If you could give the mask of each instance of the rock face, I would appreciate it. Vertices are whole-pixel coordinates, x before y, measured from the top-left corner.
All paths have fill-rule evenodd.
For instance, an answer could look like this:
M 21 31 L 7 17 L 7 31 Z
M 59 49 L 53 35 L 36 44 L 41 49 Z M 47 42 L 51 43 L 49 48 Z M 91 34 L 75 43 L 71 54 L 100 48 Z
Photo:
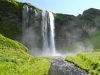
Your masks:
M 89 9 L 84 11 L 83 14 L 84 15 L 96 16 L 100 15 L 100 10 L 92 8 Z
M 18 16 L 9 12 L 8 13 L 4 11 L 0 11 L 0 22 L 3 23 L 9 23 L 13 25 L 21 25 L 21 20 L 22 19 L 18 18 Z
M 21 42 L 22 30 L 22 8 L 25 3 L 15 2 L 17 1 L 8 2 L 10 1 L 1 0 L 0 3 L 0 33 L 4 35 L 5 36 L 10 38 Z M 28 4 L 30 6 L 34 8 L 37 8 L 35 7 Z
M 16 5 L 10 2 L 4 1 L 1 0 L 0 3 L 0 33 L 7 37 L 9 37 L 9 38 L 18 40 L 21 38 L 18 36 L 22 35 L 19 33 L 23 32 L 21 30 L 21 24 L 22 26 L 21 20 L 22 22 L 21 18 L 21 14 L 20 16 L 19 13 L 18 14 L 16 7 L 17 9 Z M 19 11 L 21 11 L 20 9 Z
M 85 11 L 84 11 L 82 15 L 81 14 L 76 17 L 77 16 L 62 14 L 56 14 L 55 17 L 55 25 L 56 31 L 55 29 L 56 33 L 55 31 L 56 35 L 55 39 L 56 41 L 56 46 L 58 49 L 62 48 L 64 49 L 69 46 L 75 44 L 77 42 L 81 41 L 95 33 L 100 27 L 100 21 L 99 23 L 100 17 L 100 10 L 91 8 L 89 9 Z
M 55 19 L 55 37 L 56 47 L 58 50 L 63 48 L 64 49 L 69 46 L 75 44 L 77 42 L 81 41 L 95 33 L 98 29 L 99 31 L 100 25 L 100 10 L 92 8 L 89 9 L 84 11 L 83 14 L 79 14 L 78 16 L 69 15 L 65 14 L 60 14 L 54 13 Z M 16 6 L 16 4 L 4 1 L 0 1 L 0 33 L 1 33 L 10 38 L 17 40 L 21 42 L 22 28 L 22 7 L 24 3 L 19 3 L 18 1 Z M 35 35 L 38 37 L 40 42 L 43 42 L 39 39 L 42 39 L 41 34 L 41 25 L 40 25 L 35 26 L 34 24 L 33 28 L 34 32 L 36 31 Z M 7 33 L 8 32 L 5 24 L 9 24 L 9 29 L 10 33 L 14 33 L 13 34 L 9 36 Z M 15 32 L 11 30 L 14 29 L 15 31 Z M 38 24 L 41 24 L 41 20 L 40 23 Z M 39 47 L 41 47 L 40 45 Z

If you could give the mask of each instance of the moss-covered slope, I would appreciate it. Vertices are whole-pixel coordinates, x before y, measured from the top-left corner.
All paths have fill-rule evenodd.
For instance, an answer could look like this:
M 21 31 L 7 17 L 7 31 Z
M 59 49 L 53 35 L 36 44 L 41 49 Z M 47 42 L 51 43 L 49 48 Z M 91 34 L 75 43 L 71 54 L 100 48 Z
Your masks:
M 48 72 L 50 65 L 49 61 L 45 59 L 39 58 L 35 58 L 31 56 L 25 52 L 27 49 L 26 47 L 25 47 L 20 43 L 12 40 L 5 37 L 0 34 L 0 75 L 47 75 L 48 73 Z
M 71 56 L 67 56 L 65 60 L 66 60 L 73 63 L 77 66 L 85 70 L 91 74 L 94 75 L 100 75 L 100 52 L 95 52 L 91 53 L 80 53 L 76 55 Z
M 12 50 L 10 49 L 16 50 L 20 50 L 27 51 L 27 48 L 20 43 L 16 41 L 14 41 L 10 39 L 5 37 L 0 34 L 0 49 L 4 50 L 2 49 Z

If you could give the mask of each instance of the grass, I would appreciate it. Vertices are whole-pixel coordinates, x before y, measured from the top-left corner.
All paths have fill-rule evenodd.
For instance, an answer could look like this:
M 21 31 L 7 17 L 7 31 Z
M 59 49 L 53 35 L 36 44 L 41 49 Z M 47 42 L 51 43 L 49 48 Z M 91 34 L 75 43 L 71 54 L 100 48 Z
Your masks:
M 50 62 L 47 60 L 43 58 L 35 58 L 30 55 L 24 51 L 27 51 L 27 48 L 20 43 L 12 40 L 5 37 L 0 34 L 0 75 L 48 75 L 48 71 L 50 67 Z
M 73 63 L 77 66 L 85 70 L 89 73 L 93 75 L 100 75 L 100 52 L 91 52 L 87 53 L 80 53 L 76 55 L 70 56 L 68 56 L 64 59 L 66 60 Z
M 73 24 L 74 26 L 74 23 L 71 18 L 67 18 L 69 17 L 69 15 L 58 13 L 60 14 L 54 13 L 53 12 L 55 19 L 55 21 L 62 24 L 68 24 L 72 25 Z
M 98 31 L 93 34 L 93 35 L 86 39 L 82 41 L 83 44 L 88 47 L 90 45 L 94 46 L 93 47 L 94 52 L 80 53 L 76 55 L 70 56 L 68 56 L 64 59 L 66 60 L 73 63 L 77 66 L 85 70 L 91 74 L 94 75 L 100 75 L 100 30 L 98 30 Z M 75 46 L 74 46 L 69 49 L 73 48 L 74 51 L 75 47 L 77 50 L 77 47 Z M 79 43 L 78 43 L 77 46 L 81 44 Z
M 13 25 L 6 23 L 2 23 L 4 24 L 0 23 L 0 34 L 4 34 L 3 35 L 12 39 L 14 39 L 16 37 L 21 35 L 22 31 L 21 27 L 22 28 L 23 27 L 19 26 Z M 9 34 L 8 35 L 8 33 L 9 33 Z
M 1 50 L 5 49 L 9 50 L 13 49 L 16 50 L 20 50 L 27 51 L 27 48 L 20 43 L 16 41 L 16 42 L 10 39 L 5 37 L 0 34 L 0 49 L 3 49 Z

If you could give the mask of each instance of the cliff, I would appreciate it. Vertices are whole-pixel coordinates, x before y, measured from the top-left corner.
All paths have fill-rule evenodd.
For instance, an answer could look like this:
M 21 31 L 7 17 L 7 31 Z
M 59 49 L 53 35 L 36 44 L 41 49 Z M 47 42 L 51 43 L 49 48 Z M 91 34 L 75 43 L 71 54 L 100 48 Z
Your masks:
M 22 8 L 25 3 L 21 3 L 21 2 L 14 1 L 10 2 L 9 0 L 1 0 L 0 3 L 0 33 L 7 37 L 12 38 L 10 39 L 20 40 L 21 42 L 22 28 Z M 39 10 L 39 9 L 35 7 L 28 3 L 26 3 L 28 5 L 34 8 L 35 10 L 36 8 L 38 12 Z
M 100 20 L 99 22 L 100 18 L 100 10 L 92 8 L 89 9 L 84 11 L 83 14 L 79 14 L 78 16 L 71 15 L 61 14 L 55 14 L 55 25 L 56 31 L 55 29 L 56 33 L 56 45 L 59 47 L 61 47 L 66 48 L 64 47 L 69 46 L 77 43 L 78 42 L 79 42 L 89 37 L 99 30 L 100 26 Z
M 58 49 L 62 49 L 66 50 L 66 47 L 68 47 L 72 45 L 76 44 L 76 42 L 79 42 L 89 37 L 98 31 L 100 27 L 100 10 L 92 8 L 89 9 L 84 11 L 83 14 L 79 14 L 78 16 L 70 15 L 58 13 L 54 13 L 55 21 L 55 36 L 56 48 Z M 7 37 L 11 38 L 12 39 L 17 40 L 21 42 L 22 32 L 22 8 L 25 3 L 17 2 L 0 1 L 0 33 Z M 34 25 L 34 32 L 36 32 L 36 42 L 37 40 L 40 48 L 41 46 L 41 28 L 40 21 L 39 25 Z M 33 8 L 37 10 L 37 12 L 40 12 L 41 10 L 27 3 L 26 4 Z M 40 20 L 41 22 L 41 19 Z

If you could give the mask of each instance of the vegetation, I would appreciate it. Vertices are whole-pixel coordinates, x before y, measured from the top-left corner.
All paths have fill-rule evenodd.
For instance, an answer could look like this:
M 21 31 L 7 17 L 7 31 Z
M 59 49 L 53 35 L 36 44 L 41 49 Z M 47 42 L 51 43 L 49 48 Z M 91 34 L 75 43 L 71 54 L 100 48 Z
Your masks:
M 69 15 L 62 14 L 58 14 L 54 13 L 55 21 L 56 21 L 61 24 L 64 23 L 64 24 L 69 23 L 69 21 L 72 19 L 68 18 Z
M 91 74 L 94 75 L 100 75 L 100 52 L 92 52 L 88 53 L 80 53 L 76 55 L 72 56 L 68 56 L 64 59 L 66 60 L 73 63 L 77 66 L 85 70 Z
M 22 9 L 23 3 L 15 1 L 15 0 L 12 1 L 7 0 L 1 1 L 0 4 L 0 10 L 7 12 L 6 11 L 11 13 L 14 14 L 16 14 L 20 19 L 22 16 L 21 17 L 22 13 Z
M 85 70 L 89 73 L 93 75 L 100 75 L 100 39 L 99 41 L 100 37 L 100 30 L 97 31 L 91 36 L 86 39 L 85 39 L 82 41 L 73 46 L 71 46 L 70 45 L 69 50 L 77 50 L 77 49 L 81 44 L 83 46 L 86 52 L 87 53 L 80 53 L 76 55 L 68 56 L 64 59 L 66 60 L 73 63 L 77 66 Z M 93 47 L 93 52 L 89 52 L 88 53 L 89 49 L 86 49 L 88 47 L 91 46 Z M 81 49 L 80 51 L 82 51 Z
M 23 50 L 27 52 L 27 48 L 20 43 L 18 42 L 16 42 L 3 36 L 0 34 L 0 49 L 4 49 L 11 50 L 11 49 L 18 50 Z
M 13 39 L 22 33 L 22 31 L 21 26 L 18 26 L 5 23 L 4 25 L 4 23 L 0 23 L 0 34 L 3 34 L 5 36 Z
M 1 21 L 1 19 L 0 18 L 0 75 L 47 75 L 50 67 L 50 62 L 47 60 L 43 58 L 35 58 L 30 55 L 25 52 L 27 52 L 27 48 L 20 43 L 12 40 L 5 37 L 3 37 L 6 36 L 12 38 L 13 38 L 20 34 L 22 30 L 20 29 L 22 29 L 21 25 L 16 26 L 9 23 L 5 23 Z M 77 66 L 81 68 L 94 75 L 100 75 L 100 39 L 100 31 L 98 31 L 90 37 L 82 41 L 82 42 L 85 46 L 92 45 L 94 46 L 93 50 L 98 52 L 86 53 L 80 53 L 74 56 L 68 56 L 67 55 L 66 60 L 73 63 Z M 0 3 L 0 11 L 3 11 L 9 13 L 15 14 L 20 20 L 21 22 L 22 18 L 22 8 L 24 4 L 25 3 L 18 2 L 15 0 L 1 0 Z M 75 23 L 72 19 L 70 15 L 54 14 L 56 22 L 62 25 L 67 25 L 67 24 L 72 26 L 76 24 Z M 94 17 L 83 15 L 78 16 L 79 20 L 80 19 L 92 21 Z M 35 7 L 28 3 L 25 4 L 27 4 L 35 9 L 39 12 L 41 11 L 41 10 Z M 77 45 L 81 44 L 79 43 L 74 46 L 72 47 L 71 45 L 72 50 L 76 48 L 76 45 Z M 55 60 L 55 59 L 50 57 L 46 57 L 44 58 L 51 59 Z M 100 17 L 100 16 L 98 16 L 96 21 L 99 21 Z M 100 25 L 98 24 L 96 24 L 99 29 Z M 2 15 L 6 15 L 5 13 Z M 5 35 L 3 36 L 1 34 Z
M 1 0 L 0 3 L 0 10 L 1 10 L 13 13 L 17 15 L 18 16 L 20 17 L 18 18 L 22 18 L 22 8 L 24 4 L 24 3 L 19 2 L 16 0 Z M 34 6 L 33 6 L 29 3 L 26 4 L 32 7 L 38 11 L 40 11 L 40 9 L 39 9 Z
M 25 52 L 26 50 L 27 52 L 27 48 L 20 43 L 12 40 L 5 37 L 0 34 L 0 75 L 47 75 L 48 73 L 49 67 L 50 69 L 50 64 L 48 60 L 41 58 L 35 58 Z
M 7 13 L 11 13 L 12 15 L 16 15 L 18 18 L 20 22 L 20 24 L 21 24 L 22 18 L 22 8 L 25 3 L 18 2 L 17 0 L 1 0 L 0 3 L 0 11 L 2 11 L 2 16 L 6 16 L 7 18 L 7 15 L 9 20 L 10 18 L 7 14 Z M 20 35 L 22 32 L 22 25 L 18 25 L 19 24 L 14 23 L 16 24 L 13 23 L 13 24 L 9 21 L 8 23 L 6 20 L 6 23 L 3 19 L 2 21 L 2 17 L 0 17 L 0 33 L 7 37 L 12 38 L 10 39 L 15 39 L 15 37 Z M 40 9 L 36 8 L 37 7 L 30 5 L 32 4 L 26 3 L 27 5 L 32 7 L 38 11 L 38 12 L 41 11 Z M 11 19 L 14 18 L 13 16 Z

